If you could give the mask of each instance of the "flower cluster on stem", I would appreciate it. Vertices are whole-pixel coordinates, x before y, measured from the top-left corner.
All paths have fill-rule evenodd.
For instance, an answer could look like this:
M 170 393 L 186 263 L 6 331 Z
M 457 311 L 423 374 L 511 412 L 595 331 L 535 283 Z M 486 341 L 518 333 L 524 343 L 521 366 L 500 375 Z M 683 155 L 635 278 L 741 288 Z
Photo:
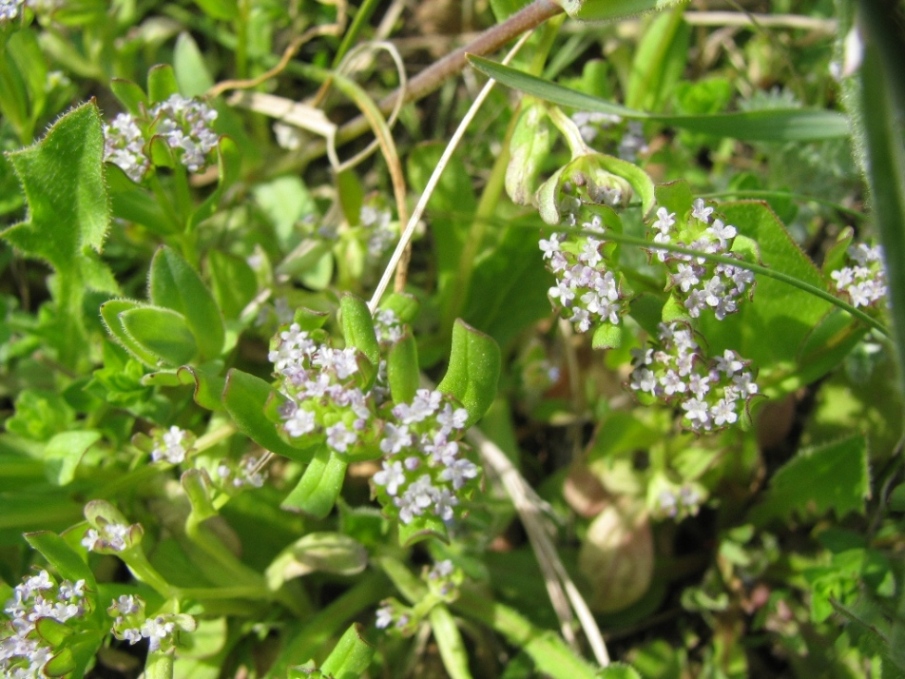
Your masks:
M 170 148 L 178 152 L 180 162 L 191 172 L 196 173 L 205 170 L 208 155 L 217 145 L 220 137 L 211 127 L 218 113 L 202 101 L 173 94 L 167 100 L 155 104 L 144 116 L 136 117 L 128 113 L 119 113 L 112 122 L 104 125 L 105 148 L 104 160 L 116 164 L 134 181 L 140 182 L 150 166 L 150 161 L 146 148 L 146 141 L 152 136 L 161 136 Z
M 80 619 L 89 607 L 84 580 L 79 580 L 74 583 L 67 580 L 58 583 L 48 571 L 42 570 L 35 575 L 29 576 L 14 588 L 12 597 L 7 601 L 4 610 L 6 621 L 0 629 L 0 674 L 11 679 L 34 679 L 45 677 L 43 666 L 55 655 L 55 650 L 39 632 L 36 626 L 41 619 L 50 619 L 60 623 Z
M 602 324 L 618 325 L 621 317 L 627 310 L 627 300 L 622 291 L 622 282 L 619 274 L 609 267 L 607 261 L 608 251 L 607 242 L 603 236 L 605 232 L 600 216 L 594 215 L 590 221 L 581 225 L 586 233 L 562 235 L 554 232 L 546 239 L 541 239 L 539 243 L 546 266 L 556 277 L 556 283 L 548 292 L 551 302 L 560 308 L 563 315 L 579 332 L 586 332 Z
M 134 595 L 120 595 L 108 609 L 108 614 L 114 618 L 113 633 L 116 638 L 128 641 L 132 646 L 143 639 L 148 639 L 150 651 L 167 650 L 174 647 L 178 630 L 194 631 L 195 621 L 191 616 L 184 614 L 159 614 L 152 616 L 145 616 L 146 603 L 141 597 Z
M 720 356 L 710 359 L 705 356 L 695 340 L 691 329 L 681 323 L 661 324 L 659 328 L 658 346 L 636 351 L 630 386 L 635 392 L 678 407 L 682 412 L 682 422 L 695 432 L 715 431 L 736 423 L 751 397 L 759 391 L 746 361 L 735 352 L 728 349 Z
M 372 477 L 378 501 L 404 524 L 411 524 L 418 516 L 426 520 L 434 517 L 447 524 L 455 518 L 462 498 L 469 496 L 477 485 L 480 469 L 468 456 L 468 448 L 459 440 L 464 436 L 468 414 L 450 396 L 435 390 L 419 389 L 409 402 L 392 403 L 385 381 L 385 367 L 382 359 L 370 386 L 365 386 L 358 352 L 353 348 L 335 349 L 294 324 L 278 332 L 269 355 L 280 381 L 279 389 L 288 399 L 280 408 L 281 427 L 290 441 L 300 444 L 321 442 L 333 453 L 349 459 L 383 458 L 381 469 Z M 376 312 L 375 328 L 381 346 L 385 348 L 403 336 L 405 329 L 390 310 Z
M 862 243 L 850 247 L 847 252 L 848 258 L 855 263 L 851 266 L 846 266 L 834 271 L 830 275 L 835 284 L 838 293 L 848 297 L 854 307 L 875 307 L 879 301 L 885 298 L 887 294 L 887 284 L 886 273 L 883 261 L 883 252 L 881 246 L 869 246 Z
M 155 430 L 152 436 L 153 446 L 151 454 L 153 462 L 166 462 L 170 464 L 179 464 L 184 461 L 194 441 L 194 435 L 174 425 L 167 430 L 159 429 Z
M 653 253 L 669 270 L 669 287 L 691 318 L 697 318 L 706 310 L 711 310 L 719 321 L 738 310 L 740 301 L 746 294 L 753 295 L 754 273 L 744 268 L 730 264 L 716 263 L 704 257 L 658 249 Z M 652 239 L 654 243 L 682 246 L 702 253 L 742 259 L 731 250 L 738 233 L 735 227 L 713 216 L 714 209 L 706 205 L 702 199 L 695 199 L 691 214 L 679 221 L 676 214 L 663 207 L 658 208 L 652 227 Z

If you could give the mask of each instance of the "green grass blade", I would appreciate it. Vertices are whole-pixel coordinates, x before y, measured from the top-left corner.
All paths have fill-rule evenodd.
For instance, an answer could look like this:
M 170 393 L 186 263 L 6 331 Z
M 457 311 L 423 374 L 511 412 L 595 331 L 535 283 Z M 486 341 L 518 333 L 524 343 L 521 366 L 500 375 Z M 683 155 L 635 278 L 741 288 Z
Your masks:
M 573 90 L 471 54 L 469 60 L 475 68 L 505 85 L 552 103 L 585 111 L 613 114 L 629 119 L 654 121 L 695 132 L 747 141 L 785 142 L 794 141 L 813 141 L 848 137 L 849 133 L 848 122 L 844 115 L 831 111 L 815 109 L 784 109 L 686 116 L 651 114 L 608 102 L 599 98 Z

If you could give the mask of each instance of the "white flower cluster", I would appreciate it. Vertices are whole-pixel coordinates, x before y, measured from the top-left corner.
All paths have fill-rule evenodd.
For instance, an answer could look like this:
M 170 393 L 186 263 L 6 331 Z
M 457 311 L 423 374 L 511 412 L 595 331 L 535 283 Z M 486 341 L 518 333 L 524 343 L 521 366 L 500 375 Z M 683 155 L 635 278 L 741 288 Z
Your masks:
M 435 515 L 445 522 L 453 520 L 455 508 L 459 503 L 459 493 L 465 485 L 478 477 L 479 467 L 461 455 L 464 447 L 456 440 L 464 434 L 467 412 L 462 408 L 454 408 L 451 398 L 438 391 L 419 389 L 411 404 L 400 403 L 394 406 L 384 425 L 380 448 L 386 457 L 373 479 L 379 494 L 384 493 L 398 510 L 403 525 L 426 513 Z
M 355 383 L 359 369 L 356 350 L 352 349 L 336 349 L 317 342 L 297 324 L 292 324 L 289 328 L 280 332 L 269 355 L 269 359 L 282 379 L 281 390 L 289 399 L 281 411 L 284 429 L 290 438 L 299 438 L 314 435 L 326 435 L 326 443 L 335 453 L 346 453 L 357 444 L 362 433 L 371 431 L 374 417 L 370 403 L 365 394 Z
M 120 113 L 113 119 L 112 123 L 105 123 L 103 132 L 105 140 L 104 161 L 113 163 L 122 169 L 130 179 L 136 182 L 140 182 L 150 165 L 149 160 L 144 149 L 144 137 L 134 117 L 126 113 Z
M 12 598 L 6 602 L 4 612 L 8 620 L 0 629 L 0 674 L 11 679 L 36 679 L 46 677 L 42 667 L 55 655 L 55 650 L 38 632 L 35 625 L 41 618 L 48 618 L 64 624 L 70 619 L 79 618 L 86 612 L 85 581 L 81 579 L 74 583 L 65 580 L 58 584 L 46 570 L 41 570 L 38 574 L 28 577 L 14 589 Z
M 153 462 L 164 461 L 171 464 L 179 464 L 183 462 L 193 442 L 193 436 L 188 432 L 176 426 L 171 426 L 168 430 L 156 431 L 153 437 L 154 445 L 151 452 Z
M 654 254 L 670 269 L 670 286 L 674 294 L 681 300 L 691 318 L 698 318 L 703 310 L 711 309 L 719 321 L 738 310 L 738 302 L 749 290 L 753 292 L 754 276 L 749 270 L 729 264 L 716 264 L 704 258 L 657 249 Z M 737 229 L 719 219 L 712 219 L 713 208 L 706 206 L 702 199 L 695 199 L 690 218 L 684 226 L 676 224 L 676 215 L 661 207 L 657 211 L 653 226 L 653 243 L 678 245 L 708 254 L 736 257 L 730 250 L 734 239 L 737 235 Z
M 88 551 L 121 552 L 128 548 L 132 540 L 132 528 L 140 529 L 136 523 L 131 526 L 123 524 L 109 522 L 103 524 L 100 532 L 94 528 L 89 529 L 80 542 Z
M 588 332 L 592 327 L 606 323 L 618 325 L 627 303 L 621 291 L 620 283 L 613 271 L 608 270 L 602 251 L 607 244 L 605 239 L 589 235 L 567 236 L 554 233 L 547 239 L 541 239 L 539 243 L 547 268 L 556 276 L 556 285 L 547 292 L 551 302 L 558 305 L 578 332 Z M 595 215 L 591 221 L 581 225 L 585 230 L 595 234 L 603 234 L 604 230 L 599 216 Z
M 339 350 L 318 342 L 295 323 L 276 335 L 270 357 L 281 380 L 280 390 L 289 400 L 280 409 L 283 430 L 292 439 L 323 437 L 329 449 L 338 454 L 372 451 L 369 456 L 383 455 L 383 467 L 373 477 L 378 496 L 384 505 L 395 507 L 402 522 L 408 524 L 416 517 L 427 514 L 436 516 L 446 523 L 453 519 L 463 487 L 478 478 L 479 467 L 463 456 L 464 446 L 458 442 L 464 433 L 468 411 L 454 405 L 452 398 L 438 391 L 419 389 L 410 403 L 393 404 L 386 400 L 387 391 L 379 379 L 365 392 L 355 384 L 359 369 L 356 350 L 349 348 Z M 394 313 L 378 312 L 374 322 L 383 343 L 402 335 L 403 329 Z
M 379 342 L 383 345 L 390 345 L 396 342 L 404 336 L 404 326 L 394 311 L 390 309 L 382 309 L 376 311 L 374 315 L 374 325 L 376 334 Z
M 24 4 L 24 0 L 0 0 L 0 22 L 9 22 L 17 19 Z
M 219 464 L 215 472 L 223 485 L 235 489 L 247 486 L 258 488 L 263 487 L 267 475 L 262 469 L 262 459 L 251 455 L 246 457 L 240 463 L 234 463 L 230 461 L 224 461 Z
M 376 206 L 365 204 L 360 211 L 360 224 L 368 233 L 367 249 L 369 257 L 373 259 L 379 258 L 388 250 L 395 240 L 397 235 L 391 226 L 392 220 L 392 215 L 389 209 L 380 209 Z
M 217 117 L 217 112 L 205 103 L 198 100 L 173 94 L 165 101 L 157 104 L 151 110 L 151 116 L 156 122 L 155 134 L 163 135 L 171 148 L 183 150 L 181 161 L 191 173 L 199 172 L 205 168 L 207 155 L 218 145 L 219 137 L 210 126 Z
M 734 351 L 726 350 L 723 355 L 710 360 L 706 359 L 688 327 L 678 323 L 666 324 L 661 323 L 658 341 L 659 349 L 636 350 L 630 386 L 634 391 L 652 396 L 656 399 L 677 405 L 684 411 L 683 422 L 695 432 L 715 431 L 735 423 L 750 398 L 759 391 L 752 374 L 747 368 L 747 363 Z
M 869 246 L 862 243 L 849 248 L 847 256 L 855 262 L 855 266 L 848 266 L 834 271 L 830 274 L 836 286 L 838 292 L 849 297 L 853 306 L 858 307 L 865 307 L 874 305 L 887 296 L 887 284 L 886 273 L 883 261 L 883 252 L 881 246 Z
M 137 119 L 129 113 L 119 113 L 112 122 L 104 125 L 105 147 L 104 160 L 116 164 L 135 182 L 141 181 L 151 164 L 145 148 L 145 136 L 142 125 L 146 127 L 149 135 L 162 136 L 170 147 L 181 151 L 181 163 L 191 172 L 195 173 L 204 170 L 208 154 L 217 146 L 219 137 L 210 126 L 218 115 L 216 111 L 201 101 L 174 94 L 166 100 L 153 106 L 148 113 L 147 119 Z
M 701 503 L 703 499 L 699 491 L 691 485 L 683 485 L 678 490 L 670 489 L 665 489 L 660 491 L 657 497 L 657 501 L 658 509 L 666 515 L 672 518 L 683 517 L 687 515 L 693 516 L 697 514 Z
M 398 601 L 390 599 L 383 603 L 377 610 L 375 624 L 378 629 L 384 629 L 393 628 L 402 631 L 409 627 L 412 621 L 411 610 L 398 602 Z
M 122 595 L 108 608 L 108 614 L 115 619 L 113 626 L 113 633 L 118 639 L 127 640 L 132 646 L 143 639 L 149 639 L 149 651 L 158 651 L 162 646 L 171 646 L 175 640 L 175 634 L 179 629 L 190 631 L 194 628 L 194 619 L 187 615 L 158 615 L 151 617 L 145 617 L 145 603 L 142 598 L 134 595 Z

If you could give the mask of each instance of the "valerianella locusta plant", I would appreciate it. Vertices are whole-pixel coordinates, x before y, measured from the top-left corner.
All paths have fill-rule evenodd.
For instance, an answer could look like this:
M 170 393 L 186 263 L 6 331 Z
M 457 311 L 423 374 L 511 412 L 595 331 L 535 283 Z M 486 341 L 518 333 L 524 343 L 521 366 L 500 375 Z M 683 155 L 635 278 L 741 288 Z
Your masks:
M 154 124 L 154 134 L 163 135 L 171 148 L 182 151 L 181 162 L 190 172 L 197 173 L 205 168 L 208 154 L 217 146 L 219 137 L 211 127 L 218 113 L 205 103 L 197 99 L 187 98 L 174 93 L 167 100 L 157 104 L 149 111 Z
M 462 502 L 471 496 L 478 484 L 480 469 L 467 455 L 468 449 L 460 440 L 465 432 L 468 414 L 452 397 L 437 390 L 418 389 L 410 400 L 395 403 L 390 399 L 386 379 L 385 359 L 381 358 L 375 369 L 355 348 L 333 348 L 322 331 L 306 332 L 296 323 L 282 329 L 274 339 L 270 355 L 279 381 L 278 388 L 287 399 L 279 409 L 280 425 L 288 440 L 297 446 L 324 445 L 332 453 L 348 461 L 382 458 L 381 468 L 373 477 L 375 493 L 387 513 L 406 525 L 448 525 L 460 514 Z M 405 329 L 391 310 L 379 310 L 374 317 L 374 327 L 382 352 L 404 336 Z M 365 371 L 370 371 L 374 379 L 366 380 Z
M 196 624 L 191 615 L 167 613 L 150 616 L 145 615 L 146 602 L 140 597 L 135 595 L 120 595 L 107 610 L 109 615 L 114 618 L 112 629 L 114 636 L 118 639 L 128 641 L 132 646 L 143 639 L 148 639 L 150 651 L 169 650 L 175 645 L 178 631 L 194 631 Z
M 595 214 L 591 221 L 583 224 L 584 233 L 567 234 L 553 233 L 546 239 L 541 239 L 539 243 L 547 268 L 556 276 L 556 285 L 549 290 L 548 295 L 555 306 L 559 307 L 564 318 L 573 324 L 576 331 L 584 333 L 603 324 L 618 325 L 621 317 L 627 310 L 627 300 L 623 293 L 623 283 L 618 268 L 609 266 L 608 260 L 614 246 L 606 241 L 604 228 L 600 217 Z
M 216 148 L 219 138 L 212 125 L 218 113 L 202 101 L 173 94 L 166 100 L 152 106 L 146 115 L 137 117 L 127 113 L 119 113 L 112 122 L 104 125 L 105 148 L 104 160 L 116 164 L 134 181 L 138 182 L 143 179 L 150 166 L 146 145 L 152 136 L 162 137 L 183 165 L 192 173 L 198 173 L 206 168 L 209 154 Z
M 876 307 L 878 302 L 887 296 L 887 283 L 882 250 L 881 246 L 869 246 L 863 243 L 849 247 L 847 254 L 853 265 L 844 267 L 832 272 L 831 277 L 834 282 L 838 293 L 849 298 L 854 307 Z
M 150 162 L 144 150 L 145 139 L 134 117 L 126 113 L 119 113 L 111 123 L 104 124 L 104 135 L 105 141 L 104 160 L 119 166 L 134 182 L 140 182 L 150 166 Z
M 26 578 L 14 588 L 12 596 L 5 604 L 3 616 L 5 620 L 0 629 L 0 671 L 3 677 L 28 679 L 48 676 L 43 669 L 56 653 L 55 647 L 38 631 L 39 620 L 47 619 L 68 627 L 76 625 L 89 608 L 84 579 L 73 582 L 65 580 L 58 583 L 46 570 L 41 570 L 37 574 Z
M 730 264 L 716 263 L 708 258 L 658 249 L 652 252 L 669 270 L 669 287 L 690 318 L 697 318 L 705 311 L 712 311 L 717 319 L 722 320 L 728 315 L 738 311 L 739 303 L 744 297 L 753 295 L 754 275 L 747 269 Z M 695 199 L 690 215 L 677 215 L 661 206 L 657 211 L 651 235 L 653 243 L 677 245 L 707 254 L 742 259 L 731 249 L 738 234 L 736 228 L 713 216 L 714 209 L 707 206 L 702 199 Z
M 691 329 L 681 323 L 661 324 L 657 346 L 637 351 L 629 387 L 645 400 L 661 402 L 678 407 L 682 412 L 682 423 L 695 432 L 708 432 L 722 429 L 738 421 L 752 396 L 759 390 L 745 360 L 732 350 L 725 350 L 722 356 L 707 358 L 695 340 Z

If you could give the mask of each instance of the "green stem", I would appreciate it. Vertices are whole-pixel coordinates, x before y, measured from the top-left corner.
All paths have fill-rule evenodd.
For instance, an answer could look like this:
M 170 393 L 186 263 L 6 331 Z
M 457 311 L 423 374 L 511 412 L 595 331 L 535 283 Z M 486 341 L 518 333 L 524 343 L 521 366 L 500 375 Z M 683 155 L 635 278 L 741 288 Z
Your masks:
M 760 265 L 726 256 L 704 253 L 694 249 L 665 243 L 654 243 L 648 239 L 607 231 L 606 239 L 647 249 L 654 249 L 690 255 L 718 263 L 730 265 L 745 269 L 769 278 L 783 282 L 815 296 L 845 311 L 882 335 L 889 337 L 891 333 L 884 325 L 869 315 L 841 299 L 818 287 L 787 274 Z M 575 232 L 573 228 L 558 228 L 555 229 L 566 233 Z
M 119 553 L 119 556 L 136 578 L 150 586 L 167 599 L 173 599 L 178 598 L 178 589 L 170 585 L 156 570 L 150 563 L 139 545 Z
M 248 31 L 250 8 L 250 4 L 249 0 L 240 0 L 238 4 L 239 15 L 234 23 L 234 28 L 236 35 L 235 55 L 236 63 L 236 79 L 244 79 L 248 77 Z

